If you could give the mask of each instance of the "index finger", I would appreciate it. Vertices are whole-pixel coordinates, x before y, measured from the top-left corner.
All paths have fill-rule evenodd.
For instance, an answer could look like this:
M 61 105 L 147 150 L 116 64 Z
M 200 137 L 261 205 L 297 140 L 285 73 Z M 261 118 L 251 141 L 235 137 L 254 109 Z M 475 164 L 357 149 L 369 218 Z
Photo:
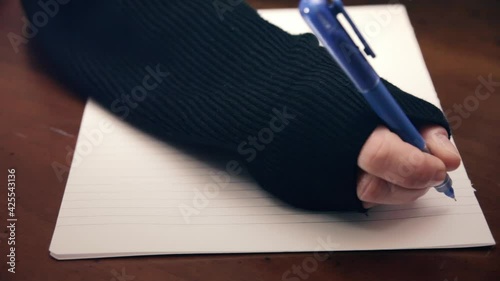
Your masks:
M 374 175 L 387 181 L 402 187 L 412 189 L 422 189 L 433 185 L 438 184 L 444 180 L 446 175 L 446 168 L 443 162 L 438 158 L 430 154 L 424 153 L 417 148 L 403 141 L 395 134 L 385 127 L 381 126 L 374 130 L 363 146 L 358 159 L 358 166 L 363 170 L 370 174 Z
M 461 158 L 459 153 L 455 146 L 448 138 L 448 134 L 446 130 L 442 127 L 438 126 L 430 126 L 422 129 L 421 133 L 424 139 L 431 154 L 440 159 L 445 165 L 448 171 L 454 170 L 458 168 L 461 162 Z

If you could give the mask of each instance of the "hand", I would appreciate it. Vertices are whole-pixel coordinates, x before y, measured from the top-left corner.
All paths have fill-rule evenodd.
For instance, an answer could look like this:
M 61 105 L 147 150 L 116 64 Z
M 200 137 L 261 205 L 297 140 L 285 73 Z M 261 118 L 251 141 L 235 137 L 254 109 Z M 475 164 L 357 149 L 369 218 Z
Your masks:
M 449 141 L 447 132 L 444 128 L 437 126 L 426 127 L 420 131 L 432 155 L 423 152 L 411 145 L 402 141 L 399 137 L 386 128 L 381 126 L 375 129 L 363 146 L 358 159 L 358 166 L 362 169 L 358 178 L 357 191 L 358 198 L 362 201 L 365 208 L 370 208 L 379 204 L 403 204 L 412 202 L 425 194 L 430 188 L 443 182 L 447 171 L 455 170 L 459 167 L 461 160 L 459 153 L 453 144 Z

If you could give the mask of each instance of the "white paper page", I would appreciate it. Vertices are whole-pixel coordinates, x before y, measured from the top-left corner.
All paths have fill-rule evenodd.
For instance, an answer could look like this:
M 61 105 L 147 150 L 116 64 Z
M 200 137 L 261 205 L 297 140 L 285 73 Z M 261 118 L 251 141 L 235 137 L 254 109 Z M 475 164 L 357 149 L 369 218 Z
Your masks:
M 492 245 L 494 241 L 463 166 L 451 173 L 458 201 L 454 202 L 433 190 L 413 204 L 402 206 L 386 206 L 373 208 L 369 215 L 354 213 L 313 214 L 292 209 L 281 205 L 263 191 L 248 177 L 230 177 L 230 183 L 224 185 L 211 176 L 219 168 L 195 156 L 154 139 L 121 122 L 90 100 L 86 107 L 78 140 L 76 154 L 82 156 L 74 159 L 50 248 L 51 255 L 58 259 L 66 259 L 159 254 L 280 252 L 434 248 L 462 247 Z M 406 90 L 439 106 L 438 100 L 405 10 L 402 6 L 389 6 L 351 7 L 347 9 L 362 32 L 366 34 L 366 29 L 378 24 L 380 29 L 366 37 L 378 57 L 372 62 L 377 71 L 384 77 Z M 309 31 L 296 9 L 260 11 L 265 18 L 292 33 L 303 33 Z M 103 134 L 102 140 L 91 143 L 92 138 L 87 135 L 94 130 L 100 130 Z M 390 15 L 390 19 L 381 23 L 376 20 L 381 14 Z M 102 124 L 112 123 L 112 132 Z M 185 211 L 193 211 L 190 216 L 183 215 L 181 209 Z M 207 200 L 200 199 L 202 193 Z M 223 165 L 230 159 L 222 160 Z

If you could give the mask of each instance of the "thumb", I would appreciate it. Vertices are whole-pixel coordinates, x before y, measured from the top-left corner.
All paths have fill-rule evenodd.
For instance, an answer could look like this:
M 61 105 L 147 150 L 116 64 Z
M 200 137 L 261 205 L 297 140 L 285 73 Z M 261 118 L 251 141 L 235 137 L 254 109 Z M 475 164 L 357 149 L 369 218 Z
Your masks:
M 447 131 L 443 127 L 437 126 L 430 126 L 422 129 L 421 133 L 432 155 L 436 156 L 444 162 L 448 171 L 457 169 L 460 166 L 461 158 L 457 149 L 453 143 L 449 140 Z

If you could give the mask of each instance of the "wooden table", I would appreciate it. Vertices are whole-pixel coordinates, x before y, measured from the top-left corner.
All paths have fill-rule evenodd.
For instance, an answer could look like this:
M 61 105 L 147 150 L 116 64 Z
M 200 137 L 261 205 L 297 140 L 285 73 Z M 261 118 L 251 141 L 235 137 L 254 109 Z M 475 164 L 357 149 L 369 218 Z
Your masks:
M 282 280 L 283 273 L 302 263 L 312 253 L 278 254 L 170 256 L 71 261 L 59 262 L 49 256 L 48 249 L 64 190 L 67 173 L 61 182 L 56 176 L 50 164 L 54 162 L 67 163 L 68 150 L 74 148 L 85 102 L 78 99 L 47 74 L 47 69 L 36 65 L 25 47 L 16 55 L 6 36 L 9 32 L 20 33 L 23 15 L 18 0 L 0 0 L 0 187 L 0 224 L 0 280 L 83 280 L 106 281 L 180 280 Z M 444 108 L 451 111 L 450 115 L 455 117 L 455 138 L 474 186 L 479 191 L 477 195 L 496 240 L 500 240 L 500 110 L 500 88 L 497 84 L 489 89 L 491 95 L 467 116 L 453 112 L 454 105 L 461 105 L 471 100 L 482 78 L 500 81 L 500 26 L 498 18 L 500 3 L 495 0 L 473 1 L 402 1 L 407 7 L 428 67 Z M 313 272 L 302 277 L 288 280 L 323 280 L 500 280 L 500 252 L 494 248 L 475 249 L 358 252 L 334 253 Z M 17 252 L 16 274 L 7 273 L 6 185 L 8 168 L 15 168 L 17 181 L 17 215 L 19 219 L 16 230 Z M 256 8 L 295 7 L 298 1 L 278 0 L 254 0 L 249 2 Z M 374 3 L 384 4 L 395 1 L 346 1 L 347 5 Z

